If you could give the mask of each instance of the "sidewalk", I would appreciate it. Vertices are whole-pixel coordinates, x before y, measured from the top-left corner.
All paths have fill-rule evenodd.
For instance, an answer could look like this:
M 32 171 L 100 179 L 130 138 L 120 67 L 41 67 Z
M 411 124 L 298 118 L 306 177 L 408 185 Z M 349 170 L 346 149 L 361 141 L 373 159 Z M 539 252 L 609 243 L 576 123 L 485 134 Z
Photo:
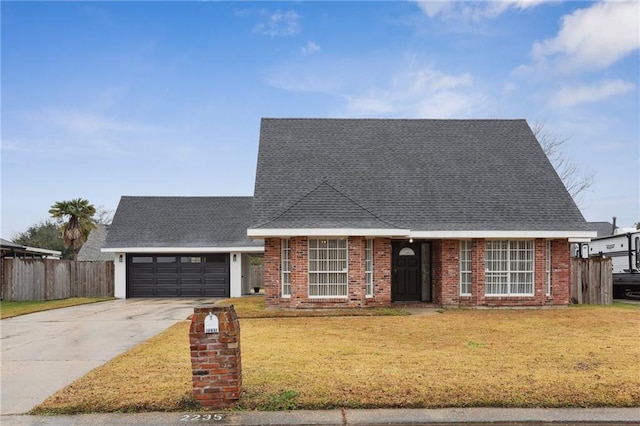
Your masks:
M 96 414 L 53 416 L 8 415 L 0 417 L 0 422 L 3 426 L 44 425 L 74 426 L 79 425 L 169 425 L 198 424 L 241 425 L 251 426 L 264 425 L 416 425 L 487 424 L 491 423 L 536 425 L 542 424 L 640 424 L 640 407 L 634 408 L 595 408 L 541 409 L 487 408 L 415 409 L 375 409 L 371 410 L 355 409 L 315 411 L 261 412 L 254 411 L 222 413 L 147 413 L 125 414 Z

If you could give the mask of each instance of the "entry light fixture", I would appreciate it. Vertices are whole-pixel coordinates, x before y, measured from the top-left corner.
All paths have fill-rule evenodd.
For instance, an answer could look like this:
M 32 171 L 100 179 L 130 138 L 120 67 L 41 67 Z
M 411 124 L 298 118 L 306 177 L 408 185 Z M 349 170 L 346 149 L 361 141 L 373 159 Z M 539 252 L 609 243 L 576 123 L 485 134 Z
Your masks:
M 236 254 L 233 254 L 233 262 L 236 262 L 237 256 Z
M 409 243 L 413 243 L 413 238 L 410 238 L 409 241 Z
M 119 257 L 119 262 L 122 263 L 123 261 L 123 254 L 120 254 Z

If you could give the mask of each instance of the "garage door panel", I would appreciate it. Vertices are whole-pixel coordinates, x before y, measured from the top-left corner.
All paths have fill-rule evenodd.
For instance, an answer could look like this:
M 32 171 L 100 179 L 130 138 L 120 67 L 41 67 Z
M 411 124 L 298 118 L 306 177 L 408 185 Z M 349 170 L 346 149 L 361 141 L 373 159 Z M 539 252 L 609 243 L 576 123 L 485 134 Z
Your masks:
M 198 297 L 202 296 L 217 297 L 229 297 L 229 256 L 225 254 L 200 254 L 186 255 L 160 254 L 146 254 L 144 255 L 128 255 L 127 285 L 128 297 Z

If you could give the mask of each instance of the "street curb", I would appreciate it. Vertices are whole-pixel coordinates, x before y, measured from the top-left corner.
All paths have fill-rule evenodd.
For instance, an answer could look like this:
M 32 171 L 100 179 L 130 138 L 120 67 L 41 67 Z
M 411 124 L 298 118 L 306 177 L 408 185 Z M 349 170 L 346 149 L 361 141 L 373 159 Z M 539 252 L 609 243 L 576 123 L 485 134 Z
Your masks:
M 362 425 L 421 425 L 476 424 L 619 424 L 640 424 L 640 406 L 631 408 L 452 408 L 434 409 L 350 409 L 336 410 L 264 412 L 255 411 L 237 412 L 168 413 L 164 412 L 123 414 L 117 413 L 50 416 L 3 415 L 0 420 L 3 426 L 46 425 L 77 426 L 82 425 L 180 425 L 189 424 L 230 425 L 256 426 L 261 425 L 280 426 L 299 425 L 337 425 L 341 426 Z

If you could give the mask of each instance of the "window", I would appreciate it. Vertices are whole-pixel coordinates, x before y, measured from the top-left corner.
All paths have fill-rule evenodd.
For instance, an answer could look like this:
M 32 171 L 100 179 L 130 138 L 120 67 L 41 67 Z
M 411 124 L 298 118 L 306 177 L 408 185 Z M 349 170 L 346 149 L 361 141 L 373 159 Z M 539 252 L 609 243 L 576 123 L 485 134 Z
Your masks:
M 281 239 L 281 269 L 282 297 L 290 297 L 291 293 L 290 280 L 290 245 L 288 239 Z
M 533 296 L 533 284 L 534 256 L 533 241 L 486 241 L 485 256 L 485 294 L 499 296 Z
M 366 294 L 366 297 L 373 297 L 374 293 L 373 282 L 373 247 L 374 239 L 365 239 L 365 280 L 366 286 L 365 290 Z
M 459 257 L 460 279 L 460 296 L 471 296 L 471 290 L 472 266 L 471 260 L 472 246 L 471 241 L 465 240 L 460 241 L 460 253 Z
M 409 247 L 403 247 L 399 252 L 399 256 L 415 256 L 415 253 L 413 249 Z
M 551 240 L 546 240 L 545 258 L 546 280 L 546 295 L 551 297 Z
M 343 239 L 309 239 L 309 297 L 346 297 L 347 293 L 348 281 L 347 240 Z

